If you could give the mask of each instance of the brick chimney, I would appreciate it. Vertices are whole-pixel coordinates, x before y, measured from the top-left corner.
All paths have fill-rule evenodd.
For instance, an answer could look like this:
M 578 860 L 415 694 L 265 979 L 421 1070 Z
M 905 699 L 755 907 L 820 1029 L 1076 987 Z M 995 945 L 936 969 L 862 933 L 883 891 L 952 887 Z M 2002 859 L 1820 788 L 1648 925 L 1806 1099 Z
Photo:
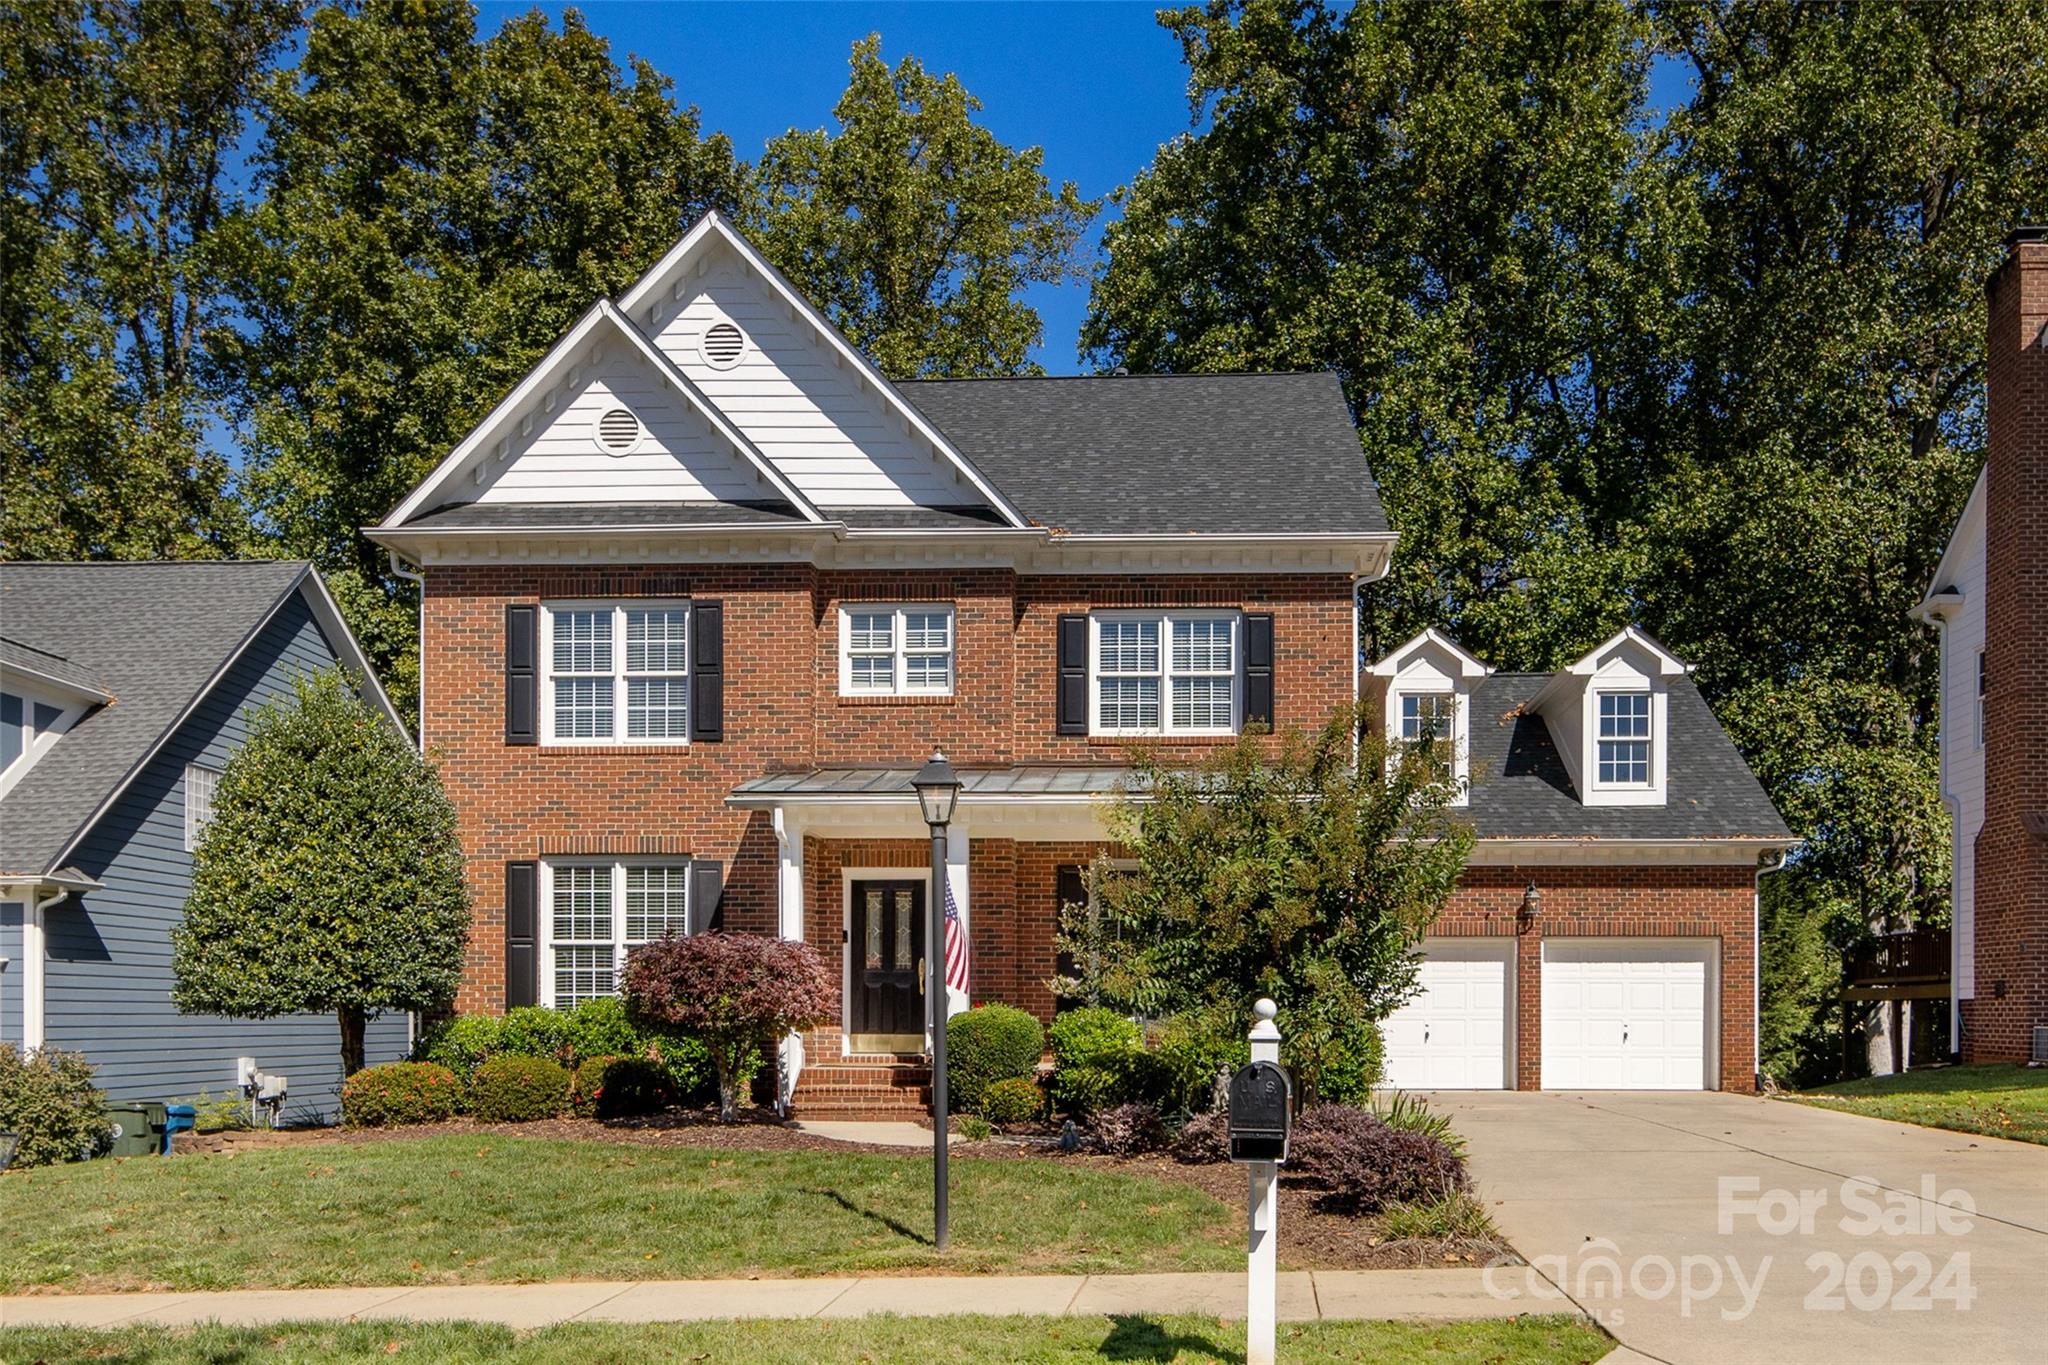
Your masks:
M 2048 226 L 2017 229 L 2007 239 L 2008 256 L 1988 285 L 1986 613 L 1985 821 L 1975 843 L 1976 988 L 1966 1021 L 1966 1051 L 1973 1060 L 2022 1060 L 2030 1055 L 2033 1027 L 2048 1024 Z

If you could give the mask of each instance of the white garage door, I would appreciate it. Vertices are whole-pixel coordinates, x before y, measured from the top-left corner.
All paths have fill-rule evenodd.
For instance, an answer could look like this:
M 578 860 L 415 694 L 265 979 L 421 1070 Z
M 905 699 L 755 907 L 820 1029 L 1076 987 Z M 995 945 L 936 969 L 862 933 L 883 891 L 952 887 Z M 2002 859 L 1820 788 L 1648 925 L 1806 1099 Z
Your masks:
M 1709 1088 L 1714 1034 L 1712 1001 L 1718 945 L 1713 939 L 1666 939 L 1553 941 L 1544 942 L 1541 1013 L 1541 1081 L 1545 1089 L 1694 1090 Z
M 1419 976 L 1421 992 L 1387 1019 L 1383 1025 L 1386 1084 L 1401 1089 L 1510 1089 L 1509 986 L 1514 947 L 1513 939 L 1434 939 L 1423 942 Z

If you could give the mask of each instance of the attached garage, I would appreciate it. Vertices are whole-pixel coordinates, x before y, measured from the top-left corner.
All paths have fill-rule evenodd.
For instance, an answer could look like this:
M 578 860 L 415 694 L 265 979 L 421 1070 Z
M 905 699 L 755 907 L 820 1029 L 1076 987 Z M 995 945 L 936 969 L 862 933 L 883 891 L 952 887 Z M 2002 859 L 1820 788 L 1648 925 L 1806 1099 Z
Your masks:
M 1544 940 L 1541 976 L 1541 1081 L 1545 1089 L 1694 1090 L 1714 1088 L 1716 1074 L 1718 941 L 1713 939 L 1548 939 Z
M 1512 987 L 1515 944 L 1513 938 L 1432 938 L 1422 944 L 1418 994 L 1389 1017 L 1383 1025 L 1386 1084 L 1401 1089 L 1512 1089 L 1513 1028 Z

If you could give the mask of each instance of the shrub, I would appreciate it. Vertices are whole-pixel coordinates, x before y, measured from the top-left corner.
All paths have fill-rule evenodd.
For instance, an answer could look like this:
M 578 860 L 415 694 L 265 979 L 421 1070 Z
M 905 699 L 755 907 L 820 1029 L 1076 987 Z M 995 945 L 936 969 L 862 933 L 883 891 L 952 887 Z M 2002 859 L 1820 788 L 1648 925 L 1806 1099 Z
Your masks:
M 26 1054 L 12 1044 L 0 1044 L 0 1129 L 21 1136 L 12 1164 L 24 1168 L 84 1158 L 104 1150 L 111 1139 L 111 1126 L 104 1113 L 104 1095 L 91 1084 L 94 1068 L 81 1054 L 43 1047 Z
M 986 1119 L 969 1114 L 960 1116 L 956 1121 L 954 1130 L 965 1141 L 975 1142 L 987 1140 L 992 1134 L 991 1124 Z
M 603 1119 L 634 1117 L 657 1113 L 674 1103 L 675 1093 L 667 1068 L 661 1063 L 645 1057 L 615 1057 L 598 1056 L 584 1059 L 574 1071 L 570 1100 L 571 1110 L 576 1116 Z
M 715 1065 L 708 1050 L 703 1043 L 677 1030 L 642 1029 L 635 1052 L 662 1067 L 666 1071 L 676 1103 L 703 1103 L 716 1097 L 718 1078 Z M 745 1051 L 736 1065 L 735 1084 L 742 1089 L 748 1087 L 765 1060 L 759 1048 L 753 1047 Z
M 1095 1117 L 1091 1134 L 1095 1143 L 1102 1151 L 1115 1156 L 1132 1156 L 1157 1150 L 1165 1144 L 1166 1134 L 1158 1110 L 1150 1103 L 1134 1102 L 1114 1106 L 1104 1110 Z
M 602 996 L 583 1001 L 565 1016 L 568 1021 L 567 1042 L 573 1065 L 597 1057 L 632 1055 L 639 1051 L 640 1037 L 628 1018 L 624 1001 L 616 996 Z
M 1220 1108 L 1192 1115 L 1183 1125 L 1173 1139 L 1171 1150 L 1176 1160 L 1188 1164 L 1213 1164 L 1228 1160 L 1228 1115 Z
M 983 1091 L 979 1107 L 980 1116 L 996 1125 L 1025 1124 L 1044 1113 L 1045 1095 L 1032 1076 L 1018 1076 L 995 1081 Z
M 1132 1054 L 1142 1050 L 1143 1036 L 1138 1024 L 1108 1008 L 1090 1006 L 1073 1010 L 1057 1015 L 1048 1034 L 1058 1067 L 1081 1066 L 1115 1070 Z
M 455 1115 L 463 1083 L 450 1068 L 431 1062 L 399 1062 L 367 1067 L 344 1080 L 341 1095 L 343 1122 L 352 1127 L 380 1127 L 443 1121 Z
M 1431 1110 L 1422 1098 L 1397 1090 L 1386 1098 L 1376 1097 L 1370 1103 L 1371 1112 L 1391 1127 L 1405 1131 L 1425 1134 L 1441 1141 L 1460 1159 L 1466 1156 L 1464 1139 L 1455 1130 L 1448 1116 Z
M 490 1122 L 523 1122 L 557 1118 L 566 1109 L 572 1080 L 567 1069 L 550 1059 L 508 1053 L 490 1058 L 479 1065 L 468 1088 L 469 1111 L 479 1120 Z
M 1044 1049 L 1045 1033 L 1035 1017 L 1020 1009 L 1003 1004 L 989 1004 L 954 1015 L 947 1022 L 947 1075 L 950 1101 L 962 1111 L 977 1110 L 988 1087 L 1000 1081 L 1032 1076 Z
M 1389 1205 L 1379 1216 L 1378 1229 L 1382 1236 L 1393 1240 L 1416 1239 L 1464 1241 L 1469 1240 L 1494 1240 L 1499 1234 L 1484 1206 L 1470 1194 L 1461 1190 L 1451 1190 L 1438 1197 L 1413 1203 Z
M 1061 1067 L 1055 1071 L 1049 1083 L 1049 1093 L 1054 1108 L 1059 1112 L 1081 1118 L 1122 1102 L 1126 1093 L 1124 1071 L 1096 1066 L 1073 1065 Z
M 499 1051 L 505 1054 L 553 1060 L 566 1066 L 575 1062 L 576 1023 L 571 1013 L 540 1006 L 521 1006 L 508 1011 L 502 1019 Z
M 504 1017 L 490 1014 L 463 1014 L 440 1020 L 430 1026 L 416 1043 L 411 1056 L 414 1061 L 436 1063 L 451 1069 L 466 1085 L 479 1063 L 504 1049 Z
M 772 1046 L 786 1033 L 831 1022 L 837 1017 L 837 983 L 813 945 L 752 934 L 714 932 L 663 939 L 631 950 L 623 976 L 629 1014 L 637 1023 L 684 1029 L 708 1050 L 718 1077 L 721 1119 L 733 1120 L 741 1071 L 749 1051 Z
M 1152 1052 L 1161 1073 L 1160 1093 L 1153 1099 L 1165 1113 L 1202 1113 L 1217 1105 L 1218 1076 L 1233 1072 L 1249 1061 L 1249 1044 L 1243 1029 L 1228 1021 L 1217 1021 L 1187 1014 L 1167 1020 L 1161 1025 Z
M 1374 1213 L 1390 1205 L 1423 1203 L 1470 1187 L 1462 1161 L 1444 1142 L 1426 1134 L 1393 1128 L 1366 1110 L 1344 1105 L 1319 1104 L 1304 1111 L 1294 1129 L 1291 1163 L 1323 1191 L 1320 1203 L 1331 1211 L 1355 1214 Z
M 1321 1050 L 1321 1066 L 1315 1098 L 1324 1102 L 1354 1106 L 1369 1106 L 1373 1090 L 1379 1085 L 1383 1073 L 1383 1044 L 1380 1029 L 1376 1023 L 1361 1022 L 1332 1037 Z

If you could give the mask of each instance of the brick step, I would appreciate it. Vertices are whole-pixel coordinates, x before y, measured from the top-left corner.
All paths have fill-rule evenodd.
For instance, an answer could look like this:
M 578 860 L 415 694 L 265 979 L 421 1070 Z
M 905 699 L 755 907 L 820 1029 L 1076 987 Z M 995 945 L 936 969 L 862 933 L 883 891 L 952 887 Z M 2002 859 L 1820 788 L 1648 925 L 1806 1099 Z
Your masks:
M 818 1122 L 908 1122 L 927 1117 L 929 1112 L 927 1108 L 830 1107 L 807 1106 L 792 1109 L 794 1119 Z
M 929 1067 L 857 1067 L 828 1065 L 804 1067 L 798 1078 L 799 1089 L 816 1084 L 868 1086 L 878 1087 L 916 1086 L 929 1084 L 931 1077 Z
M 884 1104 L 893 1102 L 914 1103 L 928 1103 L 931 1087 L 924 1085 L 895 1087 L 825 1084 L 799 1084 L 792 1098 L 795 1103 L 825 1099 L 844 1099 L 851 1102 Z

